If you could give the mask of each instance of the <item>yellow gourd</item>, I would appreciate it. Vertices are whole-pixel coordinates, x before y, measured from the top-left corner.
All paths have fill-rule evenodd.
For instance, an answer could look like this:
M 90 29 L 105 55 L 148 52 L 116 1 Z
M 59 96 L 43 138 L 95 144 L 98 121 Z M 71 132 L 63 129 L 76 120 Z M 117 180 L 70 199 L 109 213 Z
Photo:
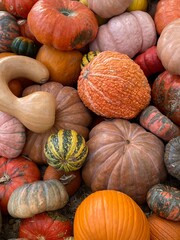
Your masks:
M 148 0 L 133 0 L 130 5 L 127 9 L 127 11 L 136 11 L 134 10 L 146 11 L 148 6 Z

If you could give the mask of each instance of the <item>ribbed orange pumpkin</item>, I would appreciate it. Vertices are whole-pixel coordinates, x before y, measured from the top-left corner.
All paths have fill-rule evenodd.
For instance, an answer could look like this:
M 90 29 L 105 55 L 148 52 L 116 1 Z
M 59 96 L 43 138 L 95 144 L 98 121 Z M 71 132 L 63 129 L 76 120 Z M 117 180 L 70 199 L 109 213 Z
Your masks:
M 139 206 L 127 195 L 121 192 L 113 190 L 103 190 L 91 194 L 83 200 L 76 210 L 74 221 L 74 238 L 77 240 L 141 240 L 150 240 L 150 233 L 148 221 L 145 215 Z
M 108 51 L 103 51 L 96 56 L 90 63 L 83 68 L 79 77 L 78 82 L 78 93 L 81 99 L 88 108 L 98 115 L 100 115 L 109 118 L 120 118 L 131 119 L 137 116 L 141 110 L 143 110 L 149 103 L 151 98 L 150 93 L 151 90 L 147 79 L 139 65 L 134 62 L 131 58 L 124 54 L 118 52 Z

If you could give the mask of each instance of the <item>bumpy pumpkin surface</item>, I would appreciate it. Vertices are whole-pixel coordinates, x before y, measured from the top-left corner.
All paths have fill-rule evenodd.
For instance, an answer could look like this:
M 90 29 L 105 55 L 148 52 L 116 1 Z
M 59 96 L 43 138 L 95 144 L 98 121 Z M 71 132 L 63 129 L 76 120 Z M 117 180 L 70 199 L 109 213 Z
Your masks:
M 33 92 L 39 91 L 43 91 L 51 93 L 55 97 L 56 101 L 56 113 L 55 122 L 52 128 L 48 131 L 43 134 L 37 134 L 31 131 L 27 131 L 27 139 L 23 150 L 23 154 L 27 156 L 34 161 L 38 163 L 47 163 L 46 157 L 45 157 L 43 149 L 46 142 L 48 138 L 51 134 L 56 133 L 61 129 L 73 129 L 81 135 L 86 139 L 88 138 L 89 132 L 88 126 L 91 124 L 92 118 L 91 114 L 87 108 L 84 105 L 79 97 L 76 89 L 72 87 L 67 86 L 63 86 L 62 84 L 55 82 L 49 82 L 42 85 L 33 85 L 28 87 L 23 91 L 23 95 L 27 95 Z
M 89 240 L 150 240 L 150 232 L 148 223 L 147 219 L 145 215 L 139 206 L 128 196 L 124 193 L 112 190 L 104 190 L 102 191 L 98 191 L 89 195 L 89 196 L 84 199 L 78 207 L 75 213 L 74 224 L 74 236 L 76 240 L 88 239 Z
M 130 123 L 128 120 L 118 119 L 113 120 L 105 120 L 96 125 L 90 132 L 87 144 L 89 152 L 86 161 L 82 170 L 82 177 L 86 184 L 94 191 L 105 189 L 113 189 L 121 191 L 127 194 L 140 204 L 145 202 L 147 191 L 155 184 L 166 179 L 166 169 L 163 161 L 164 151 L 164 145 L 161 140 L 151 133 L 147 131 L 139 125 L 135 123 Z
M 151 98 L 150 93 L 151 90 L 148 81 L 143 72 L 138 65 L 131 59 L 127 55 L 116 52 L 109 51 L 105 51 L 100 53 L 87 65 L 83 68 L 79 77 L 78 82 L 78 93 L 81 99 L 86 106 L 91 110 L 97 114 L 109 118 L 121 118 L 130 119 L 136 117 L 140 111 L 146 107 L 149 103 Z

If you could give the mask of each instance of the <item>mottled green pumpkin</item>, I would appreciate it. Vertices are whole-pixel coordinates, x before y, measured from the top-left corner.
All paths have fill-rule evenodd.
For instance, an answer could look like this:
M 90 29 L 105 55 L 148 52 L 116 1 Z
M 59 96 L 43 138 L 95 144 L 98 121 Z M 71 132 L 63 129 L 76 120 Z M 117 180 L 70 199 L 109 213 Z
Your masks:
M 59 170 L 62 170 L 66 172 L 73 171 L 77 170 L 81 168 L 87 156 L 88 152 L 88 147 L 87 147 L 85 139 L 79 134 L 75 131 L 74 130 L 70 130 L 60 129 L 57 134 L 52 134 L 49 136 L 44 148 L 44 152 L 47 159 L 47 163 L 51 166 Z

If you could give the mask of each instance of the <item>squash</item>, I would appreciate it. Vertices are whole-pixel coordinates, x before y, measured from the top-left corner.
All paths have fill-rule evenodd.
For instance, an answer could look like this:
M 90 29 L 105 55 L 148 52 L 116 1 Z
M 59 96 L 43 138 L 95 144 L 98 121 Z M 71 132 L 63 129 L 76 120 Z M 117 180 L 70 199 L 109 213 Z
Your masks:
M 167 169 L 168 173 L 179 180 L 180 180 L 180 135 L 178 136 L 173 138 L 166 144 L 165 149 L 164 159 L 165 165 Z
M 141 126 L 148 130 L 166 142 L 171 140 L 171 139 L 180 135 L 180 128 L 175 124 L 167 117 L 158 110 L 155 106 L 151 105 L 150 105 L 144 109 L 141 113 L 139 117 L 139 121 Z
M 42 45 L 39 50 L 37 54 L 36 59 L 41 62 L 46 66 L 50 73 L 50 81 L 60 82 L 61 84 L 69 86 L 75 86 L 81 70 L 80 66 L 82 58 L 82 53 L 78 50 L 66 51 L 62 51 L 58 50 L 53 47 L 45 45 Z
M 47 0 L 42 0 L 36 2 L 31 9 L 28 15 L 27 19 L 30 30 L 39 42 L 43 44 L 52 46 L 60 50 L 65 51 L 76 49 L 80 49 L 85 46 L 95 38 L 98 30 L 98 23 L 96 18 L 93 12 L 87 7 L 83 4 L 78 1 L 64 0 L 53 0 L 55 1 Z
M 66 236 L 67 237 L 72 235 L 73 231 L 72 223 L 71 222 L 67 217 L 63 215 L 58 211 L 48 211 L 50 212 L 45 212 L 37 214 L 34 216 L 30 218 L 22 219 L 19 226 L 19 230 L 18 237 L 23 238 L 28 238 L 28 240 L 40 239 L 53 240 L 53 239 L 60 240 L 64 240 Z
M 26 131 L 24 126 L 19 120 L 14 117 L 10 115 L 0 111 L 0 156 L 8 158 L 13 158 L 18 157 L 21 153 L 25 144 L 26 138 Z
M 126 10 L 129 6 L 132 1 L 133 0 L 113 0 L 115 1 L 107 0 L 98 0 L 100 1 L 92 0 L 88 0 L 88 7 L 94 12 L 98 15 L 103 18 L 112 18 L 114 16 L 119 15 L 126 11 Z
M 160 36 L 163 30 L 168 24 L 177 19 L 180 18 L 180 9 L 179 0 L 159 0 L 157 4 L 155 9 L 154 20 L 156 27 L 157 32 Z
M 15 38 L 14 39 L 11 44 L 11 51 L 19 55 L 23 55 L 28 56 L 34 58 L 35 58 L 37 53 L 39 49 L 38 45 L 32 40 L 29 38 L 21 36 Z
M 180 76 L 178 75 L 173 75 L 167 71 L 164 71 L 156 77 L 153 83 L 151 93 L 153 105 L 157 107 L 160 111 L 177 125 L 180 126 Z
M 180 222 L 176 222 L 168 220 L 158 216 L 159 215 L 153 214 L 149 217 L 148 216 L 148 220 L 150 228 L 150 234 L 151 240 L 179 240 L 180 232 Z
M 97 35 L 95 39 L 89 43 L 89 47 L 90 51 L 115 51 L 126 54 L 131 58 L 135 57 L 136 54 L 141 53 L 145 51 L 149 48 L 155 45 L 157 40 L 157 35 L 154 22 L 151 16 L 146 12 L 140 11 L 136 10 L 138 11 L 125 12 L 117 16 L 111 18 L 107 23 L 100 26 Z
M 164 145 L 162 141 L 153 134 L 147 131 L 137 123 L 132 123 L 127 120 L 119 119 L 113 119 L 111 120 L 106 120 L 102 121 L 98 124 L 90 131 L 89 138 L 87 142 L 88 150 L 88 155 L 82 169 L 82 177 L 86 185 L 91 188 L 93 192 L 105 189 L 112 189 L 124 192 L 132 198 L 139 204 L 145 203 L 147 191 L 155 184 L 165 180 L 167 175 L 167 173 L 163 159 L 164 155 Z
M 65 187 L 69 196 L 70 196 L 74 195 L 76 191 L 80 188 L 82 182 L 82 178 L 80 169 L 79 169 L 75 171 L 65 172 L 61 170 L 59 171 L 50 165 L 46 167 L 43 177 L 43 180 L 56 179 L 58 179 Z
M 95 56 L 96 56 L 101 52 L 97 51 L 89 51 L 89 52 L 84 54 L 82 58 L 81 65 L 81 71 L 85 65 L 86 66 Z
M 20 30 L 16 19 L 13 15 L 6 11 L 0 11 L 0 47 L 0 52 L 6 52 L 11 51 L 11 49 L 10 47 L 12 42 L 14 38 L 20 35 Z
M 55 179 L 54 179 L 44 181 L 42 180 L 36 181 L 32 183 L 27 183 L 15 189 L 12 193 L 9 199 L 8 204 L 8 212 L 12 217 L 19 218 L 27 218 L 32 217 L 37 214 L 40 213 L 47 211 L 51 211 L 60 209 L 64 207 L 67 203 L 69 199 L 69 196 L 64 186 L 60 181 Z
M 38 0 L 29 0 L 31 1 L 27 0 L 3 0 L 4 5 L 6 9 L 6 11 L 7 11 L 13 15 L 13 16 L 18 17 L 27 18 L 29 12 L 32 7 Z
M 77 86 L 78 93 L 81 99 L 85 105 L 92 111 L 96 114 L 108 118 L 120 118 L 131 119 L 135 117 L 149 104 L 151 96 L 150 94 L 151 90 L 148 81 L 143 72 L 138 65 L 131 59 L 127 55 L 117 52 L 109 51 L 105 51 L 100 53 L 87 65 L 83 68 L 78 79 Z
M 49 92 L 55 97 L 56 101 L 56 109 L 55 116 L 56 114 L 55 122 L 51 129 L 50 129 L 43 134 L 34 133 L 33 131 L 27 131 L 27 138 L 26 143 L 23 150 L 23 154 L 31 159 L 37 163 L 42 164 L 47 164 L 47 160 L 44 154 L 44 146 L 48 138 L 51 134 L 56 133 L 61 129 L 70 129 L 75 130 L 78 134 L 82 135 L 87 140 L 89 133 L 89 127 L 92 121 L 92 115 L 90 111 L 85 107 L 80 98 L 75 88 L 68 86 L 64 86 L 57 82 L 48 82 L 40 86 L 36 84 L 28 87 L 23 91 L 23 96 L 27 96 L 27 95 L 38 91 Z
M 45 142 L 44 151 L 45 155 L 47 159 L 47 163 L 58 170 L 62 170 L 66 172 L 75 171 L 81 168 L 87 156 L 88 152 L 88 147 L 87 147 L 85 139 L 79 134 L 76 131 L 72 130 L 65 129 L 61 129 L 55 134 L 51 134 L 48 138 L 46 144 Z
M 149 225 L 147 219 L 145 215 L 139 206 L 127 195 L 121 192 L 113 190 L 103 190 L 92 193 L 83 200 L 80 204 L 76 210 L 74 220 L 74 238 L 77 240 L 87 239 L 96 240 L 120 240 L 135 239 L 150 240 L 150 234 Z
M 0 207 L 3 214 L 7 214 L 7 205 L 10 197 L 12 193 L 17 188 L 27 183 L 36 182 L 34 181 L 40 180 L 41 175 L 39 169 L 36 164 L 29 160 L 21 156 L 20 156 L 16 158 L 10 158 L 0 157 Z
M 134 60 L 141 68 L 143 71 L 146 77 L 148 77 L 156 73 L 160 73 L 164 71 L 165 70 L 160 60 L 157 55 L 157 46 L 153 46 L 149 48 L 144 52 L 142 53 L 137 55 Z
M 143 11 L 147 11 L 148 5 L 148 0 L 132 0 L 129 6 L 126 10 L 127 11 L 134 11 L 138 10 Z
M 151 188 L 150 188 L 147 194 L 147 203 L 149 207 L 154 213 L 163 218 L 174 221 L 180 221 L 180 190 L 175 187 L 164 184 L 162 184 L 158 183 L 160 184 L 156 184 Z
M 0 110 L 17 118 L 26 128 L 30 129 L 35 132 L 41 133 L 46 131 L 51 128 L 54 123 L 55 119 L 55 110 L 56 106 L 55 99 L 52 95 L 46 92 L 42 92 L 34 93 L 26 97 L 19 98 L 12 94 L 12 93 L 8 87 L 8 82 L 14 78 L 27 77 L 34 82 L 43 83 L 47 81 L 49 77 L 49 73 L 47 69 L 43 64 L 36 60 L 32 58 L 25 56 L 9 56 L 0 59 L 0 82 L 1 86 L 0 91 Z
M 36 43 L 40 45 L 41 45 L 37 40 L 32 33 L 29 28 L 29 26 L 27 22 L 27 19 L 25 19 L 19 18 L 21 19 L 17 19 L 17 23 L 19 27 L 20 31 L 20 36 L 26 37 L 31 39 Z

